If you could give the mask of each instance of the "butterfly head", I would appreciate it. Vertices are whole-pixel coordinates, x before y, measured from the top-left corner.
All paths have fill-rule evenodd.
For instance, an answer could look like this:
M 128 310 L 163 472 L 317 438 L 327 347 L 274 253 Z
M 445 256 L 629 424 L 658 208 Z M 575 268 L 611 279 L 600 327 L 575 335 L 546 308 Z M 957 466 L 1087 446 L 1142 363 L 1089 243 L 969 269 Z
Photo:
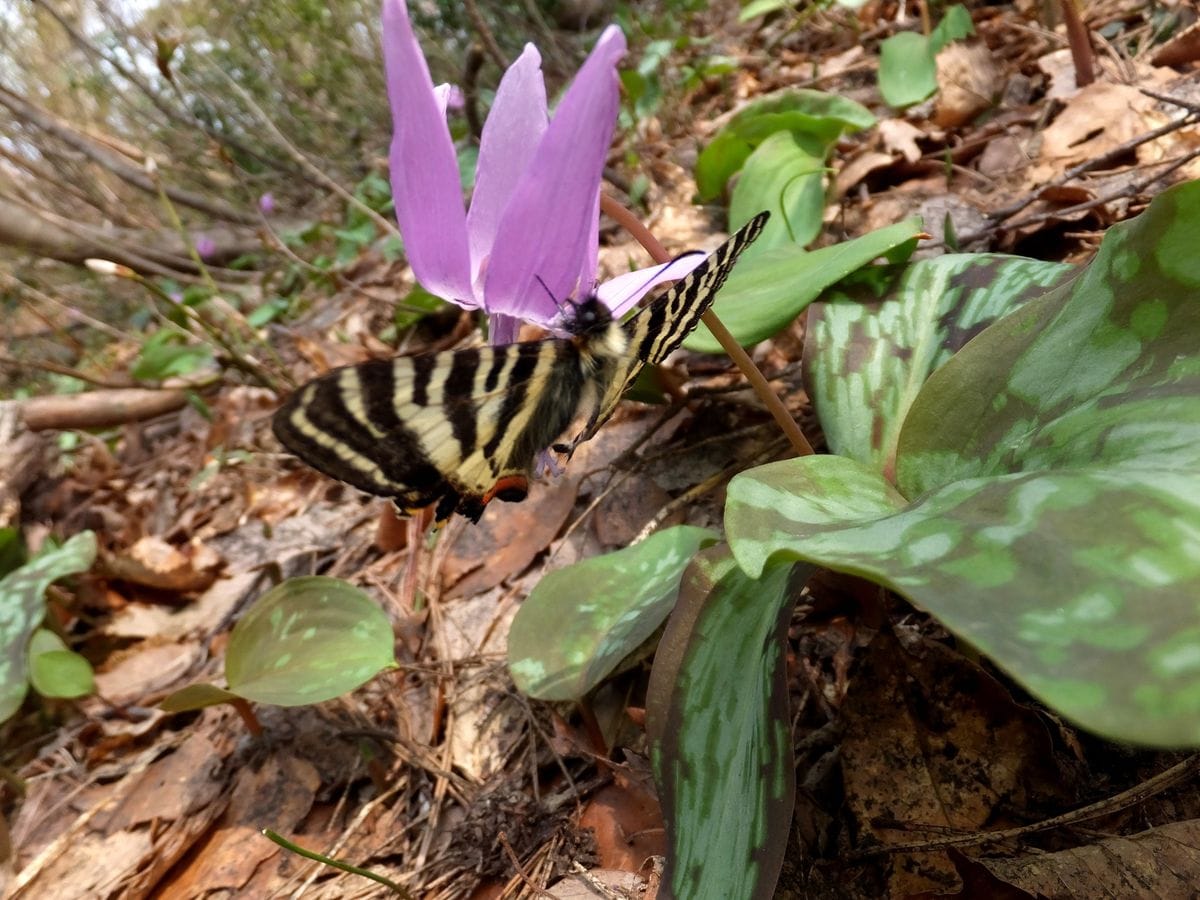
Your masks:
M 572 336 L 576 344 L 589 355 L 606 358 L 611 358 L 623 355 L 627 348 L 627 339 L 623 328 L 614 320 L 610 310 L 598 297 L 592 295 L 575 304 L 572 313 L 565 323 L 565 328 Z

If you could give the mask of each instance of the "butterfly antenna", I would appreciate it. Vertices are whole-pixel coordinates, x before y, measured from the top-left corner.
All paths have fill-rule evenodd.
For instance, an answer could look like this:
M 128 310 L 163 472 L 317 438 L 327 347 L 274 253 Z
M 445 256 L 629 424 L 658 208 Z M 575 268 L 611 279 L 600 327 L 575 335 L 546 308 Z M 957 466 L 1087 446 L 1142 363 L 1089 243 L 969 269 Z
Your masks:
M 558 308 L 560 312 L 565 315 L 568 307 L 573 307 L 574 303 L 570 300 L 559 300 L 549 288 L 541 277 L 535 274 L 535 278 Z

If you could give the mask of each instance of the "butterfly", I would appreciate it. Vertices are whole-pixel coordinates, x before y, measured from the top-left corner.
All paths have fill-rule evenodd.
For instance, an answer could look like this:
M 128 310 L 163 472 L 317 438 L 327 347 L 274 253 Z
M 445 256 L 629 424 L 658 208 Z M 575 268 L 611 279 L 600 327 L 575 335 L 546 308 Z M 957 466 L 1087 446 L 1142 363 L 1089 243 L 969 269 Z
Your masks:
M 690 273 L 622 324 L 595 295 L 574 304 L 565 326 L 566 337 L 369 361 L 333 370 L 301 386 L 285 400 L 272 419 L 273 431 L 286 449 L 317 470 L 371 494 L 389 497 L 406 515 L 436 502 L 435 519 L 441 524 L 455 511 L 476 523 L 492 499 L 514 502 L 525 499 L 537 454 L 552 445 L 575 419 L 587 414 L 587 424 L 569 448 L 593 436 L 645 365 L 659 363 L 680 346 L 712 303 L 740 255 L 760 234 L 770 213 L 762 212 L 740 229 Z

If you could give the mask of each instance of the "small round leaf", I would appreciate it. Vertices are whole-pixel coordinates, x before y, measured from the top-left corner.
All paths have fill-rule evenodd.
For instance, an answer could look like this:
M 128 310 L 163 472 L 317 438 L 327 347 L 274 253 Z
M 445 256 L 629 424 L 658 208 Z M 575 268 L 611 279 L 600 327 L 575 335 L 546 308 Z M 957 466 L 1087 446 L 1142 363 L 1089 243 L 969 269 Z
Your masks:
M 232 630 L 226 657 L 226 675 L 230 691 L 251 701 L 288 706 L 308 704 L 328 700 L 353 690 L 394 662 L 394 635 L 386 615 L 368 595 L 344 581 L 319 575 L 286 580 L 262 596 Z

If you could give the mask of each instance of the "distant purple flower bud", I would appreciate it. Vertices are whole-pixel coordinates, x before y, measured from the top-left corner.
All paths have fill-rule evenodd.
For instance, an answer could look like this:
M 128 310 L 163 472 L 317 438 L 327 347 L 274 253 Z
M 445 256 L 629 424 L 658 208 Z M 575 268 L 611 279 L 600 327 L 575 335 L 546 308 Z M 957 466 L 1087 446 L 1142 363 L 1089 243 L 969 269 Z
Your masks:
M 200 235 L 195 238 L 194 245 L 196 252 L 202 259 L 206 260 L 212 256 L 217 250 L 216 242 L 212 238 L 205 235 Z
M 265 215 L 269 215 L 273 214 L 276 208 L 276 203 L 272 193 L 268 192 L 261 195 L 258 202 L 259 210 Z

